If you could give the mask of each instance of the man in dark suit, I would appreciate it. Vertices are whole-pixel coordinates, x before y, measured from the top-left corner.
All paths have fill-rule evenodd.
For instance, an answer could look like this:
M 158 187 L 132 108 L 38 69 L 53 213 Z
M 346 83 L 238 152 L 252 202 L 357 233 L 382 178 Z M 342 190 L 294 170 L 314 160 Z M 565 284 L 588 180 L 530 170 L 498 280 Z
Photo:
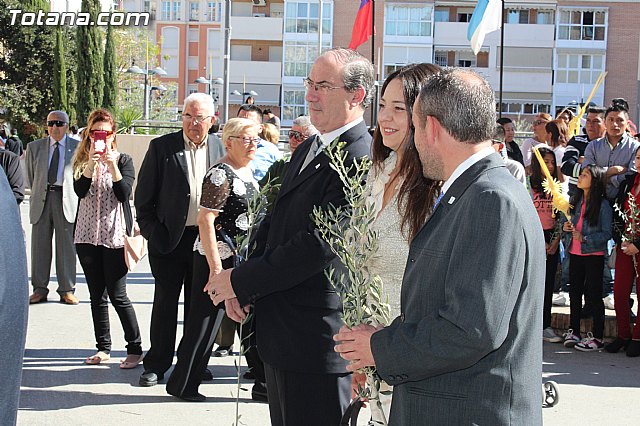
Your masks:
M 52 240 L 55 234 L 56 269 L 60 302 L 76 306 L 79 302 L 74 294 L 76 281 L 76 253 L 73 241 L 73 233 L 78 203 L 78 198 L 73 188 L 73 173 L 71 161 L 79 142 L 66 136 L 69 120 L 67 113 L 63 111 L 51 111 L 47 117 L 47 129 L 49 137 L 28 143 L 25 160 L 27 183 L 31 190 L 30 203 L 30 221 L 32 226 L 31 263 L 31 278 L 33 293 L 29 298 L 31 305 L 47 301 L 48 289 L 52 258 Z
M 164 378 L 164 374 L 172 364 L 175 349 L 178 303 L 181 291 L 184 283 L 184 317 L 188 316 L 192 273 L 193 245 L 198 232 L 196 220 L 203 179 L 209 166 L 225 153 L 219 144 L 209 143 L 208 135 L 215 109 L 212 97 L 202 93 L 193 93 L 185 99 L 182 117 L 184 126 L 181 131 L 159 137 L 151 141 L 140 169 L 135 194 L 135 205 L 141 233 L 148 241 L 149 261 L 155 281 L 154 297 L 150 329 L 151 346 L 144 359 L 144 371 L 139 380 L 140 386 L 152 386 Z
M 272 213 L 265 218 L 256 235 L 257 247 L 250 259 L 236 269 L 224 271 L 214 278 L 214 304 L 224 300 L 228 315 L 237 322 L 245 315 L 241 307 L 254 303 L 258 352 L 265 365 L 271 419 L 272 425 L 338 425 L 342 414 L 349 402 L 351 377 L 345 370 L 346 364 L 333 350 L 332 336 L 342 325 L 340 300 L 323 271 L 338 260 L 317 235 L 310 215 L 314 207 L 326 208 L 330 204 L 339 205 L 344 203 L 344 188 L 337 175 L 331 168 L 324 150 L 336 138 L 346 143 L 347 163 L 369 154 L 371 138 L 362 117 L 364 109 L 371 102 L 373 82 L 373 68 L 370 62 L 353 50 L 337 48 L 326 52 L 316 60 L 305 83 L 311 119 L 321 136 L 310 138 L 300 145 L 291 159 Z
M 4 171 L 15 197 L 17 204 L 23 203 L 25 186 L 23 174 L 19 156 L 12 152 L 4 149 L 0 149 L 0 166 Z
M 445 70 L 428 81 L 414 104 L 415 144 L 423 166 L 423 174 L 431 179 L 444 181 L 442 193 L 431 217 L 411 243 L 401 294 L 402 314 L 387 327 L 379 330 L 362 325 L 351 331 L 344 329 L 335 337 L 337 351 L 350 362 L 349 371 L 373 365 L 385 381 L 394 386 L 389 425 L 442 424 L 510 425 L 515 423 L 542 425 L 540 378 L 542 373 L 542 348 L 539 335 L 544 287 L 544 240 L 541 226 L 526 189 L 508 173 L 500 156 L 492 150 L 490 140 L 495 128 L 495 102 L 492 87 L 477 74 L 461 69 Z

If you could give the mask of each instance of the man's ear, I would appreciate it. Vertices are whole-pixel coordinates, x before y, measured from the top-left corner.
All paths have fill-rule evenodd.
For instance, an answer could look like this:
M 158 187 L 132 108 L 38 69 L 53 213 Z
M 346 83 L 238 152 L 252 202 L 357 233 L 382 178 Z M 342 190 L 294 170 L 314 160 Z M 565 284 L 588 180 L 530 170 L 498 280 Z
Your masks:
M 441 125 L 437 118 L 430 115 L 426 117 L 425 124 L 426 128 L 426 132 L 429 142 L 434 142 L 440 136 L 442 129 Z
M 352 97 L 351 102 L 350 102 L 352 107 L 355 107 L 360 105 L 363 101 L 366 95 L 366 93 L 365 89 L 361 86 L 359 86 L 356 90 L 351 93 Z

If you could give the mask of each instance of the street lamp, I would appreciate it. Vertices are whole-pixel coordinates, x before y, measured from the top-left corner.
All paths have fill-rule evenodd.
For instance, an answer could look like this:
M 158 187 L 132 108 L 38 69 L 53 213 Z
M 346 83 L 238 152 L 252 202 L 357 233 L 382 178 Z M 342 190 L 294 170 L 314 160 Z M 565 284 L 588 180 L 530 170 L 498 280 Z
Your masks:
M 243 104 L 245 104 L 249 96 L 253 97 L 258 96 L 258 93 L 252 90 L 248 91 L 243 91 L 245 92 L 241 93 L 237 90 L 235 90 L 230 94 L 238 96 L 243 96 Z
M 156 75 L 162 76 L 167 75 L 166 71 L 159 67 L 152 69 L 147 68 L 143 69 L 135 65 L 131 66 L 125 73 L 140 74 L 144 75 L 144 105 L 143 116 L 144 120 L 149 120 L 150 99 L 149 95 L 151 90 L 154 90 L 149 88 L 149 76 Z
M 223 78 L 213 78 L 213 76 L 210 76 L 210 80 L 202 76 L 197 78 L 194 82 L 200 84 L 205 84 L 209 86 L 209 92 L 210 96 L 214 99 L 214 103 L 216 107 L 217 112 L 217 107 L 218 95 L 214 96 L 214 85 L 223 85 L 224 83 Z

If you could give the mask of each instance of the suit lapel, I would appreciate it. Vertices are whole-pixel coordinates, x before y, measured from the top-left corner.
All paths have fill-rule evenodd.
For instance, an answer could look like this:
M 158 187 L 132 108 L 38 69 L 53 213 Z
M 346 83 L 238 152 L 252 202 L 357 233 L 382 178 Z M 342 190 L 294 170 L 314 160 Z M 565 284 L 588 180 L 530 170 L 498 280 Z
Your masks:
M 287 173 L 286 178 L 282 185 L 281 192 L 282 196 L 294 189 L 304 182 L 309 178 L 323 169 L 328 166 L 329 160 L 324 151 L 320 153 L 308 164 L 304 170 L 300 171 L 301 168 L 314 142 L 318 136 L 310 138 L 304 142 L 305 147 L 301 146 L 297 149 L 303 149 L 300 154 L 295 157 L 295 162 L 293 158 L 289 166 L 292 173 Z
M 444 195 L 418 234 L 422 232 L 432 219 L 446 215 L 448 211 L 452 209 L 457 201 L 461 198 L 464 193 L 475 180 L 485 172 L 496 167 L 504 167 L 504 163 L 501 157 L 497 154 L 491 154 L 475 163 L 459 176 Z
M 189 183 L 189 171 L 187 163 L 187 153 L 185 148 L 185 144 L 182 131 L 176 132 L 176 137 L 174 141 L 173 151 L 177 161 L 180 166 L 185 178 Z

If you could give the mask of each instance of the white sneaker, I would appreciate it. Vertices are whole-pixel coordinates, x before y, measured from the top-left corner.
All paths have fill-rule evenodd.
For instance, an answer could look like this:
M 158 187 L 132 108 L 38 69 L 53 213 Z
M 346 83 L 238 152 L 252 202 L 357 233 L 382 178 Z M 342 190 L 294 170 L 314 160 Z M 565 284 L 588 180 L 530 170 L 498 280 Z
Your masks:
M 604 307 L 607 309 L 611 310 L 615 310 L 614 301 L 614 299 L 613 295 L 609 295 L 604 298 L 603 299 Z
M 566 302 L 567 300 L 565 296 L 561 293 L 554 293 L 553 296 L 552 301 L 552 305 L 555 306 L 566 306 Z
M 552 343 L 559 343 L 563 341 L 562 337 L 556 335 L 554 331 L 551 327 L 548 327 L 543 330 L 542 336 L 543 340 L 544 341 Z

